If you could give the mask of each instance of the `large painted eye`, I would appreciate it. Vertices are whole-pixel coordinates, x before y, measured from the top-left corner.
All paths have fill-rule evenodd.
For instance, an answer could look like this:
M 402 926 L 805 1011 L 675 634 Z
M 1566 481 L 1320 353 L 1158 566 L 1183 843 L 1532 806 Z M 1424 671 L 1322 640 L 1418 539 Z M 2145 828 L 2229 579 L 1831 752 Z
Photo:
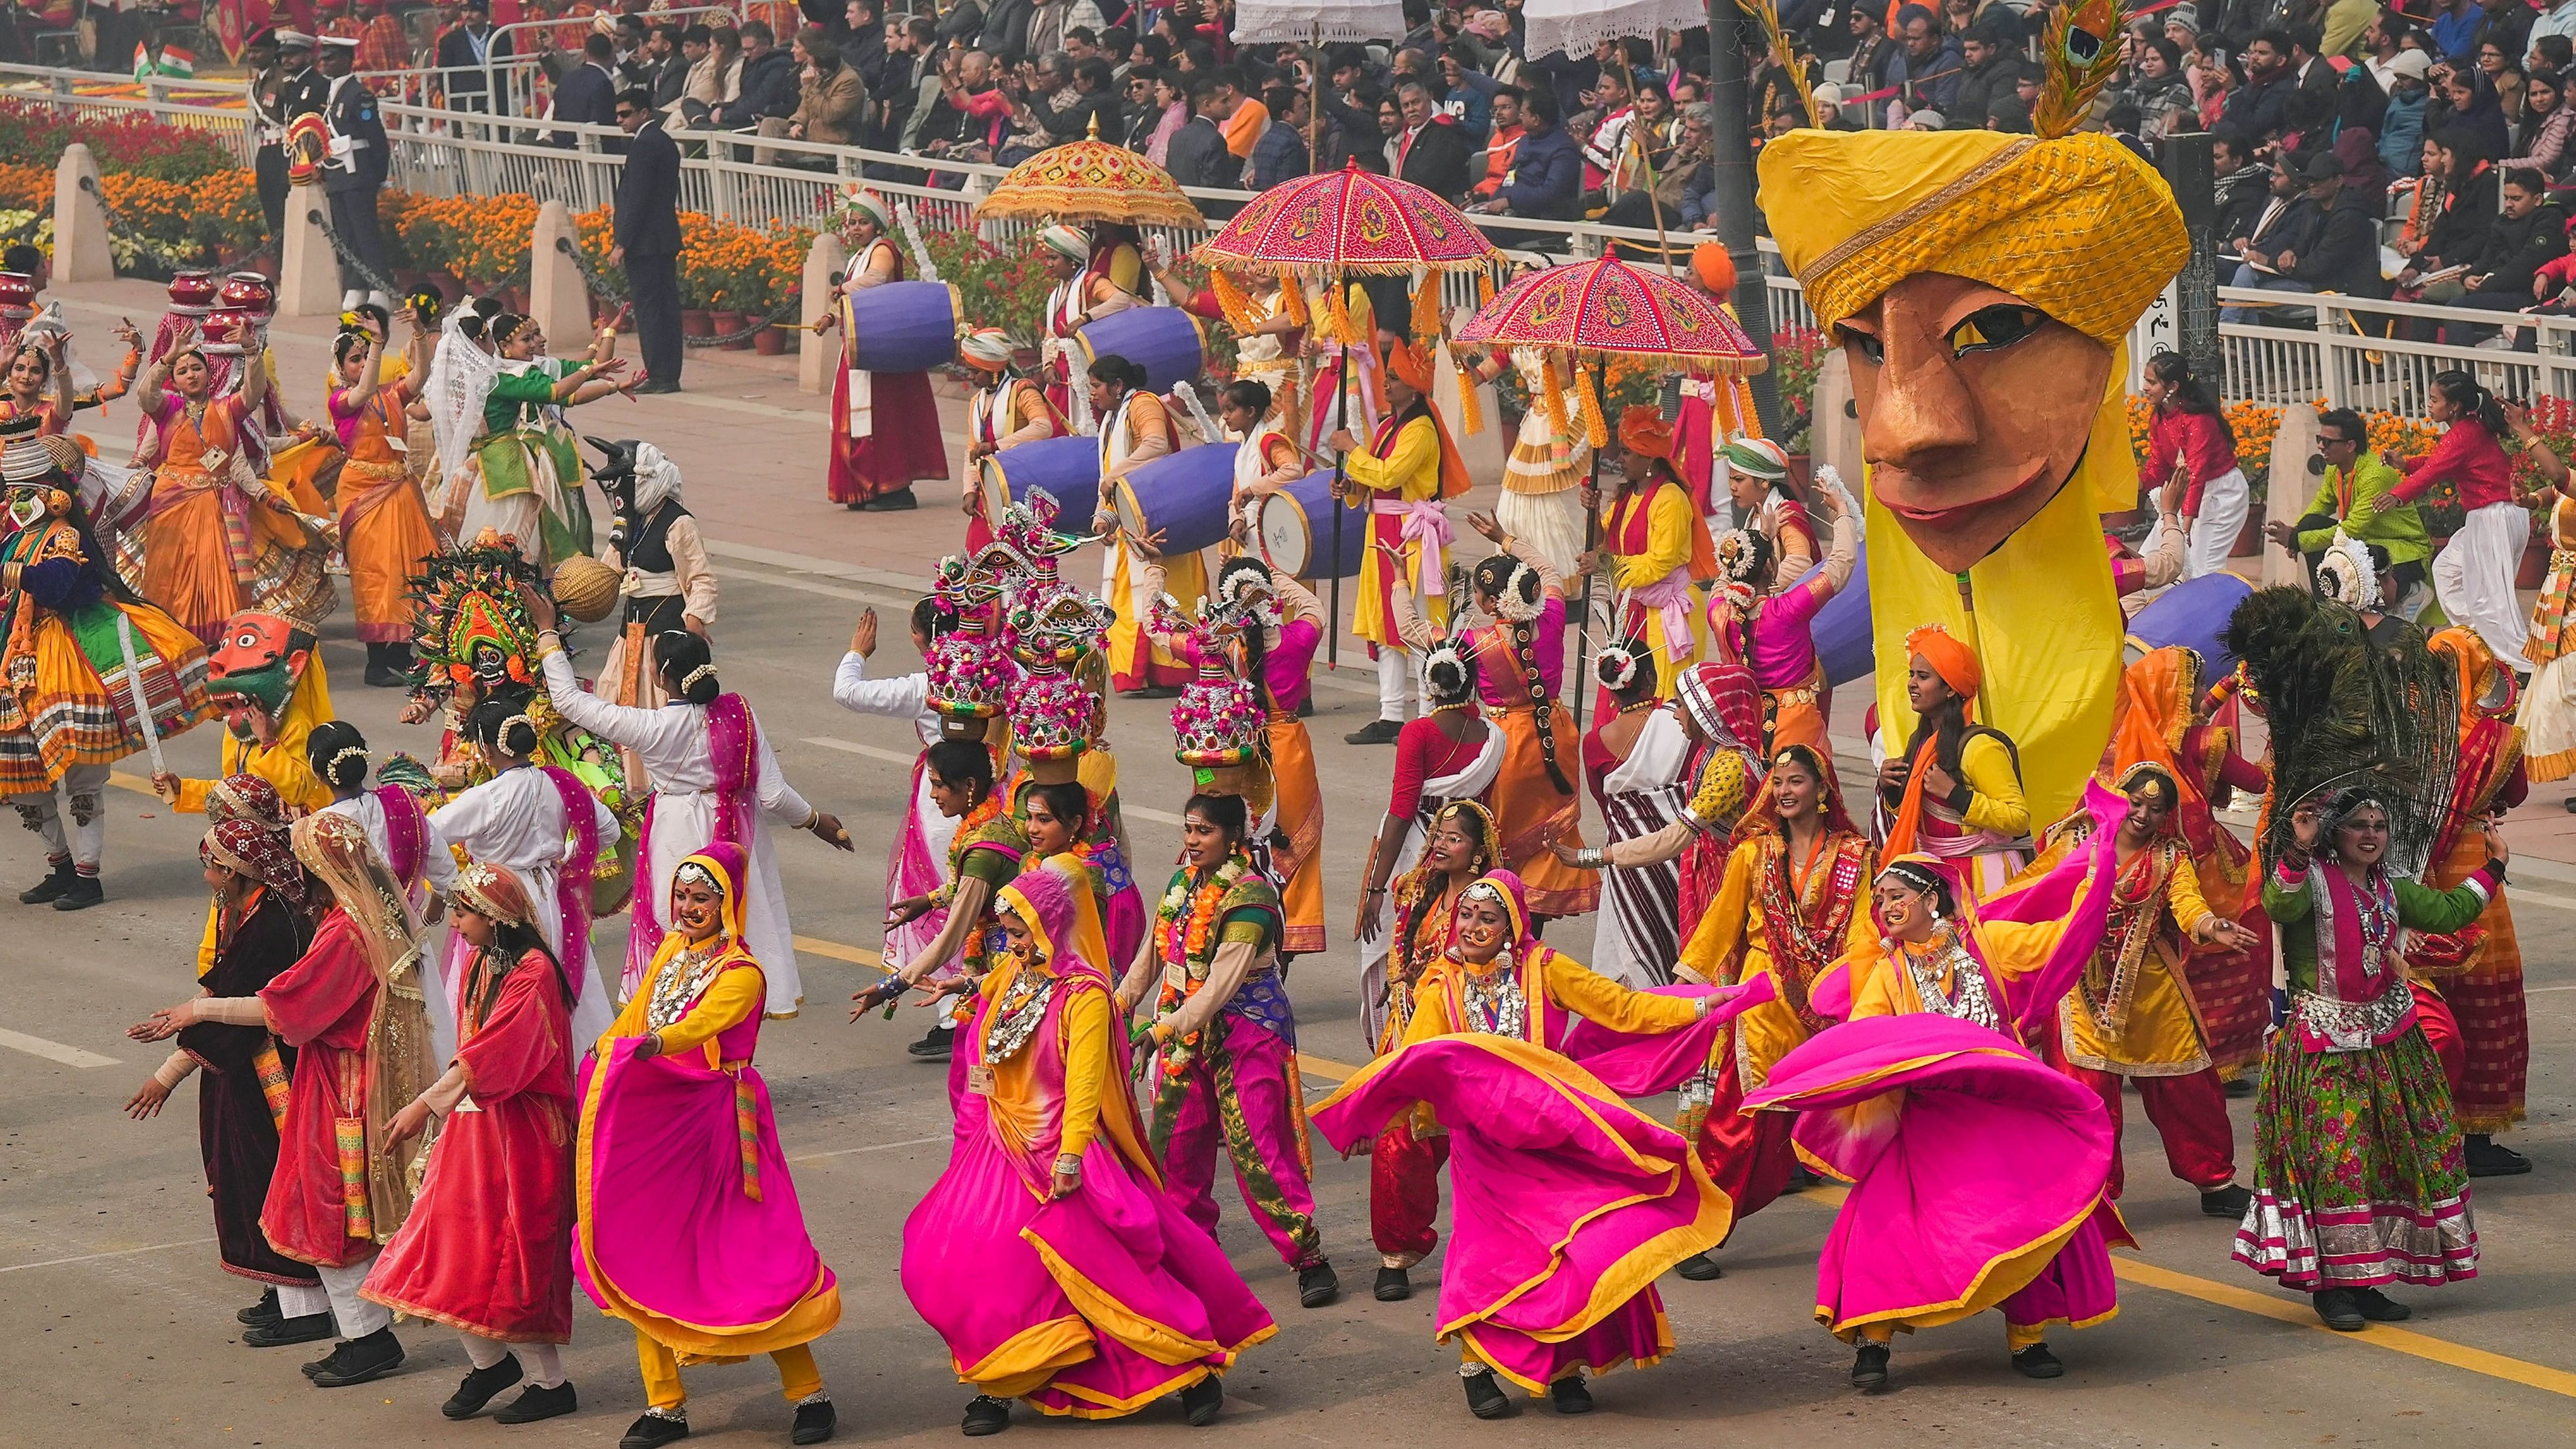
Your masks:
M 2036 332 L 2047 320 L 2046 315 L 2036 309 L 2016 304 L 1998 304 L 1975 311 L 1951 330 L 1949 340 L 1956 356 L 1964 356 L 1973 352 L 2001 349 L 2015 344 Z
M 1836 329 L 1838 340 L 1844 345 L 1857 351 L 1868 361 L 1874 365 L 1884 365 L 1884 340 L 1876 334 L 1846 325 L 1838 325 Z

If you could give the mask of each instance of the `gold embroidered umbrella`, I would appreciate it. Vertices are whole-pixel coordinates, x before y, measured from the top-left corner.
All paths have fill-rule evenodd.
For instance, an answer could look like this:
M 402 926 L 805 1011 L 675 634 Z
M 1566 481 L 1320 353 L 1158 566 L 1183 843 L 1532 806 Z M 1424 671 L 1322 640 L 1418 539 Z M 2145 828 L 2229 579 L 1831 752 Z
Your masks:
M 1096 116 L 1091 137 L 1042 151 L 1010 171 L 976 210 L 977 220 L 1004 219 L 1034 221 L 1103 222 L 1195 228 L 1205 227 L 1205 219 L 1167 171 L 1142 155 L 1098 139 Z

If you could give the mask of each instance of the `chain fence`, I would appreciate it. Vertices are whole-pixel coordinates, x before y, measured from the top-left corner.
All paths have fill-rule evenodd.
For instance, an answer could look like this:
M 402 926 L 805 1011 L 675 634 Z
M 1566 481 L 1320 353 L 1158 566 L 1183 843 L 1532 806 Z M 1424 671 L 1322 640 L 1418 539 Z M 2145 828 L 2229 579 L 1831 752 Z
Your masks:
M 568 237 L 558 236 L 555 240 L 556 249 L 571 259 L 582 276 L 588 292 L 619 308 L 630 307 L 632 303 L 631 287 L 619 284 L 595 267 L 587 255 Z M 683 346 L 696 348 L 723 347 L 748 341 L 768 328 L 796 326 L 788 321 L 799 305 L 791 297 L 741 331 L 702 337 L 682 336 Z

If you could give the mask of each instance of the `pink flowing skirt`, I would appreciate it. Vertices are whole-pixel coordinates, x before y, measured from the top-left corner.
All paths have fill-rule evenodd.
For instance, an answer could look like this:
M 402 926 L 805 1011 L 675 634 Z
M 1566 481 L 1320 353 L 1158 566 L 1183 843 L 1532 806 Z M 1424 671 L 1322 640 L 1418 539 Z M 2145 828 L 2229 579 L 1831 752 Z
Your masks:
M 1428 1103 L 1449 1133 L 1453 1225 L 1439 1293 L 1438 1334 L 1533 1393 L 1578 1370 L 1600 1373 L 1627 1363 L 1651 1365 L 1674 1345 L 1653 1280 L 1682 1259 L 1717 1245 L 1730 1227 L 1731 1209 L 1677 1131 L 1631 1107 L 1598 1078 L 1565 1057 L 1519 1039 L 1456 1034 L 1423 1041 L 1371 1062 L 1313 1113 L 1313 1126 L 1346 1154 L 1417 1103 Z
M 2105 1196 L 2113 1146 L 2110 1126 L 2096 1094 L 1988 1028 L 1934 1014 L 1867 1017 L 1830 1028 L 1783 1057 L 1747 1106 L 1800 1110 L 1793 1138 L 1803 1155 L 1854 1185 L 1830 1232 L 1819 1264 L 1816 1316 L 1840 1337 L 1877 1322 L 1912 1329 L 1949 1323 L 1999 1305 L 2016 1325 L 2099 1322 L 2117 1311 L 2108 1246 L 2130 1241 Z
M 1086 1150 L 1080 1191 L 1060 1201 L 1041 1198 L 991 1136 L 980 1097 L 965 1095 L 950 1165 L 905 1222 L 900 1279 L 915 1308 L 948 1345 L 958 1377 L 994 1397 L 1023 1398 L 1044 1413 L 1092 1418 L 1121 1417 L 1229 1367 L 1242 1350 L 1274 1334 L 1276 1325 L 1212 1237 L 1112 1149 L 1097 1140 Z

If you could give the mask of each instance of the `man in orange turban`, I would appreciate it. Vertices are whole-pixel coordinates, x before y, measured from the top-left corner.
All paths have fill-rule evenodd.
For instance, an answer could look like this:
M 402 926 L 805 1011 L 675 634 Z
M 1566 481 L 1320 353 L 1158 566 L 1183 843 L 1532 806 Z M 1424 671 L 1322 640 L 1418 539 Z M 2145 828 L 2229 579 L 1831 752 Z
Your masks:
M 1951 861 L 1966 857 L 1965 880 L 1979 898 L 2001 887 L 2027 862 L 2031 849 L 2031 812 L 2023 792 L 2015 744 L 2000 732 L 1971 722 L 1983 677 L 1982 663 L 1971 648 L 1938 624 L 1916 628 L 1907 635 L 1907 701 L 1917 721 L 1902 752 L 1891 751 L 1880 773 L 1880 794 L 1896 814 L 1883 848 L 1890 858 L 1919 850 Z
M 1616 628 L 1622 636 L 1646 643 L 1656 672 L 1658 698 L 1669 698 L 1683 670 L 1699 659 L 1699 643 L 1691 585 L 1715 574 L 1708 528 L 1672 467 L 1673 430 L 1653 407 L 1626 408 L 1618 425 L 1620 483 L 1603 516 L 1601 546 L 1583 557 L 1584 572 L 1608 572 L 1617 591 Z M 1605 689 L 1600 699 L 1604 717 L 1617 708 Z
M 1351 630 L 1369 644 L 1378 669 L 1380 718 L 1345 737 L 1352 744 L 1393 744 L 1406 718 L 1408 697 L 1421 689 L 1400 635 L 1390 595 L 1400 576 L 1436 629 L 1447 619 L 1445 550 L 1454 536 L 1446 515 L 1445 499 L 1464 494 L 1472 484 L 1468 472 L 1432 402 L 1432 358 L 1426 349 L 1398 342 L 1385 359 L 1388 415 L 1373 427 L 1365 443 L 1346 427 L 1335 430 L 1324 445 L 1345 455 L 1341 496 L 1365 498 L 1371 518 L 1352 615 Z

